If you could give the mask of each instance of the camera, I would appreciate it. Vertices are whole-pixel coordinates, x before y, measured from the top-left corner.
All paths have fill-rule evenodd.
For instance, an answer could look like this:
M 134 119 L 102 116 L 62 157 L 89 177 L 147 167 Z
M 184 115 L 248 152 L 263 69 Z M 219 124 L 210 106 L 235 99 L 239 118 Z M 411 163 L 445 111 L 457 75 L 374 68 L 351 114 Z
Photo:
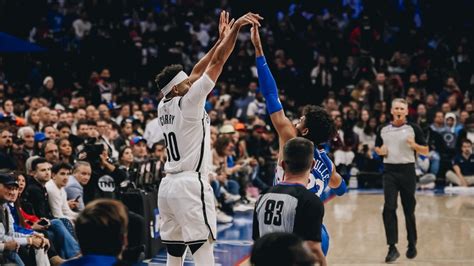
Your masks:
M 100 155 L 103 151 L 105 146 L 101 143 L 97 143 L 97 140 L 94 138 L 89 138 L 84 141 L 83 145 L 84 145 L 82 150 L 81 153 L 83 152 L 87 154 L 86 155 L 85 161 L 89 162 L 92 165 L 96 165 L 100 164 Z

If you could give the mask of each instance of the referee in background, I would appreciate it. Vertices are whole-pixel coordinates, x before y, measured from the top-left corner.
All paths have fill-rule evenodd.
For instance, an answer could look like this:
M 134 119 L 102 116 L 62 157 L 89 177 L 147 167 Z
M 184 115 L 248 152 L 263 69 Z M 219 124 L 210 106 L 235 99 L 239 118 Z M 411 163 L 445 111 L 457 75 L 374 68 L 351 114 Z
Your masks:
M 285 172 L 285 181 L 273 187 L 257 201 L 254 212 L 253 227 L 253 239 L 256 240 L 269 233 L 280 232 L 294 233 L 304 240 L 304 245 L 310 250 L 317 261 L 322 265 L 327 265 L 325 257 L 322 250 L 321 243 L 322 240 L 321 231 L 322 222 L 324 214 L 324 205 L 318 196 L 306 188 L 311 169 L 315 166 L 315 161 L 313 157 L 314 147 L 313 143 L 306 138 L 296 137 L 288 141 L 283 148 L 283 158 L 282 165 Z M 289 254 L 276 254 L 274 255 L 282 259 L 279 263 L 283 263 L 283 258 Z
M 398 192 L 400 192 L 401 200 L 405 217 L 407 232 L 408 246 L 406 257 L 410 259 L 415 258 L 417 254 L 416 246 L 417 236 L 415 214 L 416 198 L 415 200 L 416 180 L 415 167 L 416 153 L 423 155 L 428 155 L 429 150 L 421 129 L 417 124 L 407 122 L 408 108 L 406 100 L 398 98 L 392 101 L 391 115 L 393 119 L 391 123 L 382 127 L 377 133 L 375 145 L 375 150 L 377 154 L 383 157 L 384 165 L 383 183 L 384 189 L 384 201 L 383 218 L 387 241 L 389 248 L 388 253 L 385 259 L 386 263 L 395 261 L 400 255 L 395 245 L 398 241 L 398 234 L 397 217 L 396 213 Z

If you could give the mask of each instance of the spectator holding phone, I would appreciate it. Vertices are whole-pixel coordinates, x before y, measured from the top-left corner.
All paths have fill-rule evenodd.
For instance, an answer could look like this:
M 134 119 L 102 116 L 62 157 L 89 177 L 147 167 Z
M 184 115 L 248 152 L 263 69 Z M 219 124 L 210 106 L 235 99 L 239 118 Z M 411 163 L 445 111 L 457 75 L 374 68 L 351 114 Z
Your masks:
M 88 162 L 82 161 L 77 161 L 73 168 L 73 173 L 70 177 L 66 186 L 65 189 L 67 195 L 68 203 L 71 209 L 77 211 L 82 211 L 84 208 L 84 203 L 83 199 L 84 193 L 84 187 L 88 184 L 91 177 L 91 173 L 92 171 L 91 166 Z

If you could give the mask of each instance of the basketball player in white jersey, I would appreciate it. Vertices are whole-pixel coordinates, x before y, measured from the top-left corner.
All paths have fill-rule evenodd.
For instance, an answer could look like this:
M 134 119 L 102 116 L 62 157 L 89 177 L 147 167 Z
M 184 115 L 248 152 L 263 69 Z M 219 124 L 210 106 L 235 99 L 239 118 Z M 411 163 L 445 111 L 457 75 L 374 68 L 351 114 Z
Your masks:
M 164 96 L 158 107 L 158 114 L 159 124 L 163 132 L 168 154 L 168 160 L 165 165 L 166 177 L 161 181 L 158 197 L 158 205 L 160 213 L 160 232 L 163 243 L 167 245 L 167 265 L 183 265 L 186 246 L 190 248 L 196 265 L 214 265 L 214 260 L 212 243 L 216 236 L 216 217 L 213 192 L 208 180 L 210 161 L 210 120 L 204 109 L 206 97 L 210 93 L 235 45 L 237 35 L 241 27 L 250 24 L 259 24 L 260 16 L 252 13 L 248 13 L 236 20 L 229 21 L 229 14 L 223 11 L 220 16 L 219 31 L 219 39 L 212 49 L 197 63 L 189 77 L 182 70 L 181 65 L 173 65 L 166 67 L 156 78 L 157 84 Z

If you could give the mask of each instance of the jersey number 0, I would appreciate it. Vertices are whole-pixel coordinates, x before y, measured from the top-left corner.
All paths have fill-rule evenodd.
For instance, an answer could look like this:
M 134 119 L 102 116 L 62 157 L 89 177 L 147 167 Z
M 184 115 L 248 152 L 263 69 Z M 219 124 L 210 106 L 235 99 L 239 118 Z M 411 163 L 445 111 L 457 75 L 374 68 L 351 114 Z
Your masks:
M 165 145 L 167 148 L 167 152 L 169 160 L 171 161 L 171 159 L 175 161 L 179 161 L 180 159 L 180 153 L 179 153 L 177 141 L 176 136 L 174 132 L 170 132 L 167 137 L 166 133 L 162 133 L 164 134 Z

